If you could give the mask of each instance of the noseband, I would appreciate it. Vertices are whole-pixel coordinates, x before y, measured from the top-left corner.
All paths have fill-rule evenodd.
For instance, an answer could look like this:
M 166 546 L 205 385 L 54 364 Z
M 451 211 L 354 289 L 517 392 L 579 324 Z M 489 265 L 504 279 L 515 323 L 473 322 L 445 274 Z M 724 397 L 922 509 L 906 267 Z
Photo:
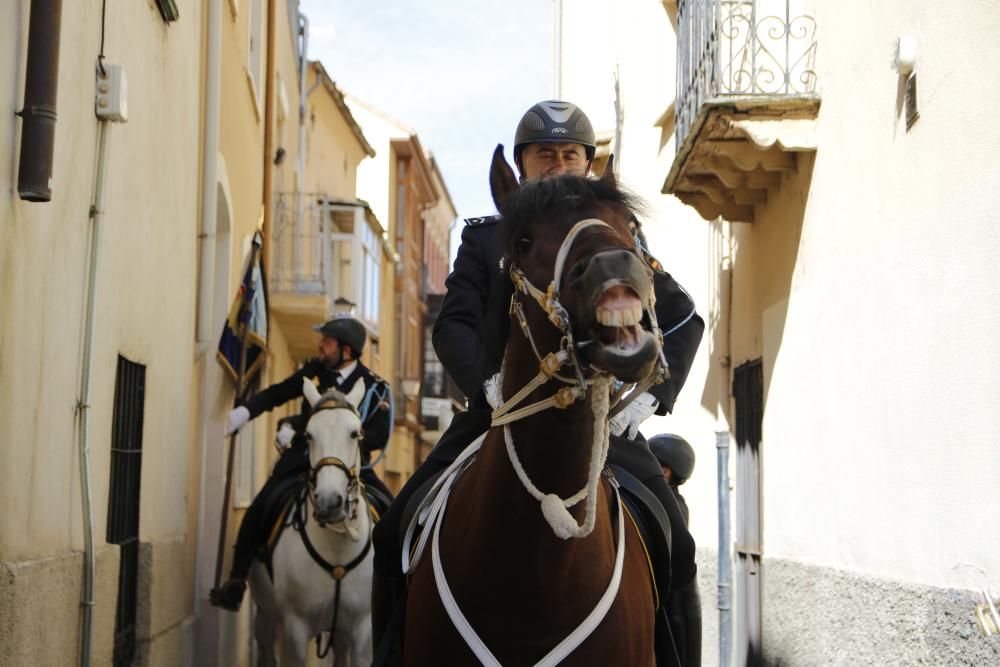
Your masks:
M 342 523 L 353 521 L 357 518 L 357 509 L 360 499 L 360 492 L 362 483 L 359 477 L 360 461 L 360 451 L 358 450 L 355 456 L 354 466 L 349 466 L 341 459 L 337 457 L 323 457 L 311 468 L 308 484 L 308 494 L 314 510 L 314 517 L 320 525 L 326 525 L 317 518 L 316 486 L 318 474 L 325 467 L 333 467 L 342 471 L 348 479 L 347 494 L 345 501 L 345 518 Z M 360 415 L 354 405 L 335 395 L 324 396 L 313 408 L 312 414 L 325 410 L 345 409 L 351 412 L 360 419 Z M 357 438 L 359 440 L 363 437 L 363 433 L 359 426 Z M 306 438 L 311 440 L 307 431 Z

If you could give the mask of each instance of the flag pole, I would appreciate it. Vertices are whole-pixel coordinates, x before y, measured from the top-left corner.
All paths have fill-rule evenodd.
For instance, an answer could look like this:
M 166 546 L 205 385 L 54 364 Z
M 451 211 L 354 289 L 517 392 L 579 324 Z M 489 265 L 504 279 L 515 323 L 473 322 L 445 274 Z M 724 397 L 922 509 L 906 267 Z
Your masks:
M 218 590 L 221 585 L 230 507 L 230 502 L 236 446 L 237 433 L 235 431 L 229 438 L 225 483 L 221 514 L 216 565 L 213 588 Z M 241 301 L 240 313 L 238 319 L 242 326 L 240 361 L 237 379 L 237 389 L 233 407 L 238 407 L 245 394 L 244 388 L 247 353 L 247 343 L 249 328 L 249 322 L 244 322 L 244 317 L 251 305 L 244 294 Z M 261 247 L 255 234 L 252 246 L 249 267 L 253 267 Z

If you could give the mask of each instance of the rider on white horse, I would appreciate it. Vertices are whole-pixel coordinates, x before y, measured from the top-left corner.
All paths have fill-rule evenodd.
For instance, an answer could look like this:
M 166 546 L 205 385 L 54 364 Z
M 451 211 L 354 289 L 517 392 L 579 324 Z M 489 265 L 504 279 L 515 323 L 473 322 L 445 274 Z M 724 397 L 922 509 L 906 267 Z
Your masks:
M 314 328 L 321 336 L 318 348 L 320 356 L 307 361 L 302 368 L 283 381 L 275 384 L 252 396 L 242 405 L 231 411 L 228 418 L 228 433 L 234 433 L 251 419 L 291 400 L 303 397 L 303 379 L 311 380 L 321 394 L 332 387 L 346 394 L 360 381 L 365 387 L 364 397 L 359 408 L 363 423 L 362 464 L 361 478 L 370 495 L 381 496 L 375 504 L 382 512 L 392 499 L 392 494 L 369 466 L 371 452 L 386 447 L 391 429 L 391 393 L 388 384 L 366 367 L 359 359 L 367 340 L 367 331 L 362 323 L 350 314 L 342 314 Z M 300 415 L 280 422 L 277 440 L 283 451 L 269 478 L 244 516 L 236 542 L 230 576 L 222 587 L 211 592 L 210 599 L 213 605 L 232 611 L 238 611 L 246 588 L 246 578 L 257 551 L 263 545 L 269 528 L 266 524 L 268 511 L 277 500 L 274 496 L 289 488 L 288 481 L 309 471 L 308 450 L 302 434 L 312 411 L 308 401 L 303 400 Z

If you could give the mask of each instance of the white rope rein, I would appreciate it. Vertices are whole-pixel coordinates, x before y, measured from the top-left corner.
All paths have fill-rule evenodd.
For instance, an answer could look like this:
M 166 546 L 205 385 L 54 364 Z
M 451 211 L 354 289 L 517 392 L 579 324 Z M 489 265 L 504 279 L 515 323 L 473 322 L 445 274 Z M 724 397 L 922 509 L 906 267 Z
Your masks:
M 609 425 L 608 421 L 610 378 L 602 377 L 595 380 L 591 388 L 594 432 L 587 483 L 584 488 L 565 500 L 554 493 L 546 494 L 539 490 L 531 481 L 518 458 L 508 424 L 503 426 L 507 453 L 517 476 L 528 493 L 540 502 L 543 515 L 557 537 L 564 539 L 584 537 L 592 532 L 596 517 L 597 485 L 607 457 L 609 442 Z M 567 509 L 586 499 L 584 522 L 579 525 Z

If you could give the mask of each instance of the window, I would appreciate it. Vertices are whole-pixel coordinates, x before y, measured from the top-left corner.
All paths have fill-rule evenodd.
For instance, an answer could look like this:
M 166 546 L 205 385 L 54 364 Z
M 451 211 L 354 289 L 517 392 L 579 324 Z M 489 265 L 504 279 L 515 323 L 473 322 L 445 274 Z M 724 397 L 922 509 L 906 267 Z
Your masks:
M 107 542 L 120 545 L 120 564 L 114 640 L 113 659 L 115 667 L 132 665 L 136 654 L 136 628 L 139 549 L 139 524 L 142 440 L 144 413 L 145 366 L 118 356 L 111 439 L 111 470 L 109 486 Z
M 370 225 L 364 223 L 361 227 L 361 272 L 362 279 L 358 296 L 359 314 L 364 321 L 376 331 L 378 330 L 380 295 L 381 238 Z
M 736 417 L 736 550 L 736 638 L 737 664 L 751 664 L 748 660 L 752 655 L 761 656 L 762 532 L 760 507 L 761 489 L 760 448 L 762 437 L 763 394 L 762 364 L 760 358 L 735 368 L 733 382 Z

